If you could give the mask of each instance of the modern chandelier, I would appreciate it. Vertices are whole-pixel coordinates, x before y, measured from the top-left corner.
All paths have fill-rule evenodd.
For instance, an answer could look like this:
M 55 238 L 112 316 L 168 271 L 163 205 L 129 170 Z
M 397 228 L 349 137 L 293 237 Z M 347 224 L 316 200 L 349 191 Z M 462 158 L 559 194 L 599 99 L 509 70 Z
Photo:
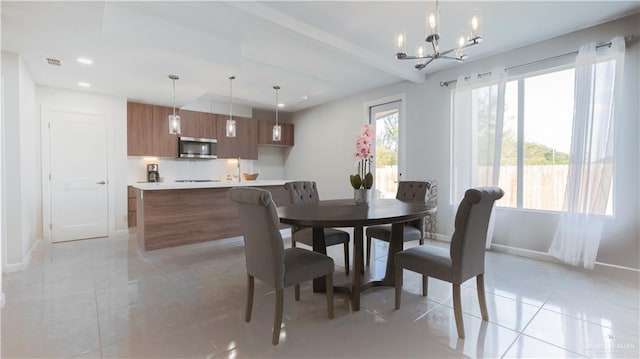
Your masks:
M 175 134 L 180 135 L 180 116 L 176 115 L 175 96 L 175 81 L 180 78 L 176 75 L 169 75 L 168 77 L 172 80 L 173 84 L 173 114 L 168 116 L 169 130 L 169 134 Z
M 235 78 L 235 76 L 231 76 L 229 77 L 230 83 L 230 98 L 229 113 L 229 117 L 226 122 L 226 132 L 225 130 L 226 137 L 236 137 L 236 122 L 233 118 L 232 113 L 232 106 L 233 102 L 232 91 L 232 82 Z
M 421 70 L 432 62 L 437 59 L 444 59 L 462 62 L 469 57 L 464 54 L 464 49 L 475 46 L 482 42 L 482 38 L 478 34 L 478 19 L 475 15 L 471 19 L 471 32 L 467 37 L 463 36 L 459 37 L 456 47 L 445 51 L 440 51 L 439 42 L 440 36 L 438 29 L 440 22 L 439 2 L 436 0 L 436 11 L 428 16 L 427 21 L 431 33 L 426 37 L 425 41 L 431 44 L 433 53 L 429 54 L 423 45 L 416 48 L 416 54 L 411 56 L 406 54 L 406 46 L 407 38 L 405 33 L 397 34 L 395 43 L 396 51 L 396 58 L 399 60 L 417 60 L 414 68 Z
M 275 124 L 272 131 L 272 141 L 277 142 L 281 141 L 282 130 L 281 127 L 278 122 L 278 91 L 281 87 L 276 85 L 277 86 L 272 86 L 275 91 Z

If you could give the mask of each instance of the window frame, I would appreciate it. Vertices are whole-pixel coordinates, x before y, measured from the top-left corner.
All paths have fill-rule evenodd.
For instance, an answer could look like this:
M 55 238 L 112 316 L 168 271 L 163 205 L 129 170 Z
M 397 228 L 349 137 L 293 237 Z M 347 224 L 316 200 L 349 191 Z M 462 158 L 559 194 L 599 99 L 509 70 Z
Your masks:
M 559 214 L 567 212 L 563 210 L 528 208 L 523 207 L 524 199 L 524 165 L 525 107 L 525 79 L 563 71 L 576 68 L 575 62 L 568 62 L 553 65 L 526 72 L 519 72 L 513 75 L 508 75 L 505 80 L 505 88 L 509 82 L 516 81 L 518 94 L 517 127 L 517 156 L 516 207 L 502 206 L 496 203 L 496 207 L 502 210 L 520 211 L 553 214 Z M 610 195 L 610 202 L 611 204 L 610 213 L 603 215 L 607 218 L 615 218 L 616 186 L 617 170 L 614 162 L 613 178 Z M 451 105 L 450 109 L 451 117 L 451 126 L 453 126 L 453 112 L 455 105 L 455 89 L 451 93 Z M 450 131 L 450 149 L 452 152 L 455 145 L 453 142 L 454 138 L 453 131 Z M 449 195 L 453 203 L 453 191 Z M 604 58 L 599 61 L 607 61 L 610 59 Z M 477 86 L 478 89 L 485 86 Z

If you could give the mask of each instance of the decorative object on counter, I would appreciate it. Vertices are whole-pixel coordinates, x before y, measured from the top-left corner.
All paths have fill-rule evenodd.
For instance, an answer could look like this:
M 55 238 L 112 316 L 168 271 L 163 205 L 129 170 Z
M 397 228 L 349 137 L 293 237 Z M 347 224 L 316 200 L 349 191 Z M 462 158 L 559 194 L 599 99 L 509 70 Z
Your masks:
M 230 83 L 230 101 L 229 118 L 226 122 L 226 137 L 236 137 L 236 122 L 233 118 L 232 113 L 232 105 L 233 101 L 232 92 L 232 82 L 235 78 L 235 76 L 231 76 L 229 77 Z
M 277 142 L 281 141 L 282 131 L 282 129 L 278 122 L 278 91 L 281 87 L 276 85 L 277 86 L 273 86 L 273 87 L 275 91 L 275 124 L 273 128 L 272 135 L 272 140 Z
M 176 115 L 175 96 L 175 81 L 180 78 L 176 75 L 168 75 L 169 79 L 171 79 L 173 83 L 173 114 L 168 116 L 169 130 L 169 134 L 175 134 L 180 135 L 180 116 Z
M 407 39 L 405 33 L 397 34 L 395 43 L 396 51 L 396 58 L 399 60 L 417 60 L 415 68 L 421 70 L 432 62 L 437 59 L 443 59 L 463 62 L 468 56 L 463 53 L 465 48 L 476 46 L 483 40 L 478 34 L 478 16 L 472 16 L 471 21 L 471 32 L 466 38 L 463 34 L 458 38 L 457 47 L 441 52 L 439 46 L 440 35 L 438 30 L 440 19 L 439 5 L 438 0 L 436 0 L 436 11 L 428 16 L 428 23 L 432 32 L 426 37 L 425 41 L 431 44 L 433 50 L 432 54 L 427 55 L 424 47 L 419 45 L 416 49 L 416 55 L 408 56 L 406 52 L 406 45 Z M 449 56 L 452 52 L 454 56 Z
M 251 181 L 256 180 L 259 174 L 260 173 L 242 173 L 242 180 L 247 181 Z
M 350 176 L 350 182 L 354 190 L 354 201 L 357 203 L 368 203 L 369 192 L 373 185 L 373 176 L 370 171 L 371 165 L 371 161 L 373 154 L 373 144 L 375 136 L 375 133 L 371 124 L 364 124 L 356 139 L 356 151 L 354 155 L 358 161 L 358 173 Z

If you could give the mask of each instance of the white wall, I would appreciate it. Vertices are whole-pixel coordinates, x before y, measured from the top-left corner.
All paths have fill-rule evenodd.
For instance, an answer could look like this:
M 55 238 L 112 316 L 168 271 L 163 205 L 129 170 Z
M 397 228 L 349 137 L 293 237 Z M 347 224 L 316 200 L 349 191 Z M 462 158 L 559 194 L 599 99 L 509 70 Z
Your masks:
M 3 97 L 2 126 L 3 145 L 2 154 L 3 177 L 2 184 L 3 199 L 2 204 L 3 226 L 2 230 L 3 254 L 3 271 L 21 270 L 28 264 L 33 247 L 41 236 L 41 211 L 39 183 L 37 188 L 32 187 L 41 173 L 34 163 L 39 157 L 39 125 L 35 114 L 36 106 L 35 84 L 28 70 L 17 54 L 2 52 Z
M 460 75 L 489 71 L 497 66 L 513 66 L 575 50 L 583 43 L 608 41 L 615 36 L 638 33 L 639 14 L 626 18 L 462 65 L 455 65 L 450 68 L 428 76 L 425 84 L 400 83 L 359 94 L 342 100 L 294 113 L 296 145 L 285 158 L 285 177 L 291 178 L 311 179 L 317 181 L 322 198 L 344 198 L 352 195 L 347 176 L 353 172 L 354 139 L 361 124 L 367 121 L 363 114 L 363 104 L 382 97 L 407 93 L 407 169 L 405 179 L 437 179 L 440 185 L 438 233 L 451 234 L 453 215 L 448 207 L 450 188 L 450 122 L 451 88 L 440 88 L 439 82 L 455 79 Z M 625 68 L 625 91 L 622 114 L 619 123 L 622 129 L 618 144 L 618 158 L 616 180 L 615 217 L 606 222 L 597 261 L 640 269 L 640 226 L 637 215 L 639 208 L 640 149 L 638 143 L 638 119 L 640 115 L 638 96 L 639 43 L 628 44 Z M 551 242 L 558 218 L 557 214 L 532 211 L 502 209 L 497 211 L 494 243 L 530 250 L 546 252 Z
M 75 91 L 39 86 L 37 90 L 39 108 L 44 107 L 54 109 L 73 109 L 88 112 L 104 114 L 107 121 L 107 139 L 108 169 L 109 234 L 113 234 L 119 231 L 126 231 L 128 226 L 127 219 L 127 175 L 126 112 L 126 98 L 91 94 L 80 91 Z M 38 121 L 40 121 L 40 112 L 38 112 Z

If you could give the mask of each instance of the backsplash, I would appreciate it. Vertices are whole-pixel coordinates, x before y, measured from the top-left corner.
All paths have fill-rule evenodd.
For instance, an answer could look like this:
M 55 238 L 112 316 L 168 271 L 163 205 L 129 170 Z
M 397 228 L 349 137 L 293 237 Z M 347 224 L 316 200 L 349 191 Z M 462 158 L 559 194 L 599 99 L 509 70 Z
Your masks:
M 147 180 L 146 164 L 157 163 L 159 167 L 159 175 L 164 182 L 172 182 L 176 180 L 191 180 L 206 179 L 227 181 L 227 175 L 238 176 L 237 160 L 233 159 L 198 160 L 182 159 L 136 157 L 130 156 L 127 160 L 127 182 L 131 184 Z M 258 180 L 279 180 L 284 179 L 284 153 L 282 148 L 262 146 L 259 149 L 259 160 L 240 160 L 241 173 L 259 173 Z M 236 182 L 238 177 L 232 177 Z

